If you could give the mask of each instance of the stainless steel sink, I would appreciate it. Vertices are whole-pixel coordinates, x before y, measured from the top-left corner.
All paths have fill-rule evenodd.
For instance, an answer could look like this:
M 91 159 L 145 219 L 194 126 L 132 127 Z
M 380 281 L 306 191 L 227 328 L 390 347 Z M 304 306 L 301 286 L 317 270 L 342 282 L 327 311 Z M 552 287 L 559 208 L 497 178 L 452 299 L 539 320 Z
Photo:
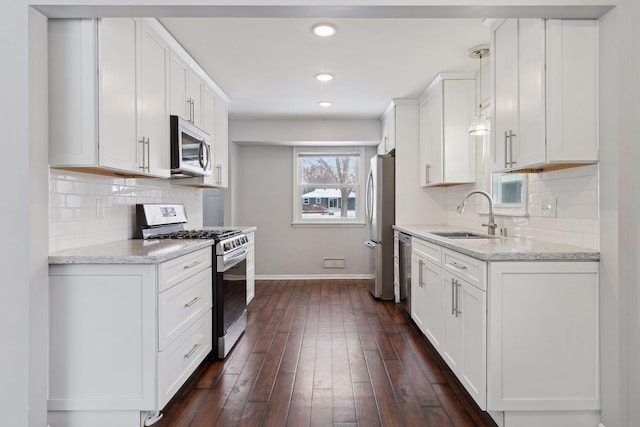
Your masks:
M 489 239 L 496 238 L 496 236 L 487 235 L 474 233 L 472 232 L 453 231 L 451 232 L 429 232 L 432 234 L 442 237 L 452 239 Z

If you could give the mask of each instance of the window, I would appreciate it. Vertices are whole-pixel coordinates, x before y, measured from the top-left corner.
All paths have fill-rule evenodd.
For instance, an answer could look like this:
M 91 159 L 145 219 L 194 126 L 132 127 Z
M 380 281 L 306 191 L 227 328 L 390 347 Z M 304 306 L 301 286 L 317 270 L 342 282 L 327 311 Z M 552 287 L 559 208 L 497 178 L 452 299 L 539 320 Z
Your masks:
M 294 147 L 293 151 L 294 167 L 294 189 L 293 220 L 294 224 L 360 224 L 364 222 L 363 206 L 364 183 L 365 151 L 363 147 L 347 148 Z
M 523 216 L 527 216 L 527 183 L 526 174 L 508 173 L 502 174 L 496 173 L 491 175 L 492 185 L 492 197 L 494 201 L 494 209 L 495 213 L 503 215 Z

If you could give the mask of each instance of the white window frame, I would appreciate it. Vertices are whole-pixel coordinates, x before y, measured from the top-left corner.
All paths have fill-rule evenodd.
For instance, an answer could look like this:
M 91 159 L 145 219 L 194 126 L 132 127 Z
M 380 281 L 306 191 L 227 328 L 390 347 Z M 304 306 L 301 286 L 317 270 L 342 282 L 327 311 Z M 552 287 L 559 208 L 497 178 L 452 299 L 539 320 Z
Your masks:
M 303 198 L 303 205 L 309 205 L 310 200 L 308 199 L 310 198 Z
M 365 175 L 368 163 L 364 147 L 293 147 L 293 204 L 292 202 L 293 217 L 292 226 L 317 226 L 326 227 L 365 226 L 364 211 L 365 185 Z M 328 218 L 324 219 L 320 218 L 306 219 L 302 217 L 301 203 L 302 197 L 302 172 L 298 159 L 301 154 L 325 155 L 329 156 L 333 155 L 348 154 L 348 153 L 359 156 L 359 161 L 357 173 L 358 181 L 358 187 L 356 191 L 356 214 L 355 218 L 340 218 L 342 219 Z

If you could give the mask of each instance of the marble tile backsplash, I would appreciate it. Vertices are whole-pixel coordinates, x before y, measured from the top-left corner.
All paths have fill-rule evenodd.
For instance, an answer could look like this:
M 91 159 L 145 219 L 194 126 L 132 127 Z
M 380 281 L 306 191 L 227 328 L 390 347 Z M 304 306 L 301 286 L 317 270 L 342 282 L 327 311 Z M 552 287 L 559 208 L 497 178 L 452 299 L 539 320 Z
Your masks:
M 133 238 L 135 226 L 135 204 L 140 203 L 184 203 L 189 220 L 188 228 L 201 228 L 203 223 L 202 210 L 202 189 L 176 185 L 169 180 L 149 179 L 116 178 L 52 169 L 49 175 L 49 213 L 50 223 L 49 250 L 50 252 Z
M 594 249 L 599 249 L 599 214 L 598 165 L 585 166 L 549 172 L 528 174 L 527 203 L 528 216 L 496 216 L 497 227 L 506 227 L 508 235 L 525 237 L 557 243 L 562 243 Z M 447 189 L 447 222 L 451 225 L 486 232 L 486 227 L 480 226 L 487 221 L 487 200 L 480 196 L 474 196 L 469 199 L 464 215 L 457 213 L 456 208 L 467 192 L 477 188 L 490 192 L 488 174 L 485 170 L 481 184 L 452 187 Z

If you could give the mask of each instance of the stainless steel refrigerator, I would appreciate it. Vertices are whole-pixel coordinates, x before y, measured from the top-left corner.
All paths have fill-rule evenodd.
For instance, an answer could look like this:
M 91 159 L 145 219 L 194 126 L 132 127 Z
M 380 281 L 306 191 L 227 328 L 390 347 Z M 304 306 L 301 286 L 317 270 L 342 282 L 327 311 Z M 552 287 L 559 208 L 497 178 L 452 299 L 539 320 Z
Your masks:
M 393 272 L 393 226 L 395 222 L 395 157 L 391 155 L 377 155 L 372 158 L 370 171 L 367 179 L 365 199 L 366 214 L 369 230 L 369 240 L 364 244 L 370 248 L 370 267 L 374 277 L 370 289 L 373 296 L 382 299 L 394 299 Z

